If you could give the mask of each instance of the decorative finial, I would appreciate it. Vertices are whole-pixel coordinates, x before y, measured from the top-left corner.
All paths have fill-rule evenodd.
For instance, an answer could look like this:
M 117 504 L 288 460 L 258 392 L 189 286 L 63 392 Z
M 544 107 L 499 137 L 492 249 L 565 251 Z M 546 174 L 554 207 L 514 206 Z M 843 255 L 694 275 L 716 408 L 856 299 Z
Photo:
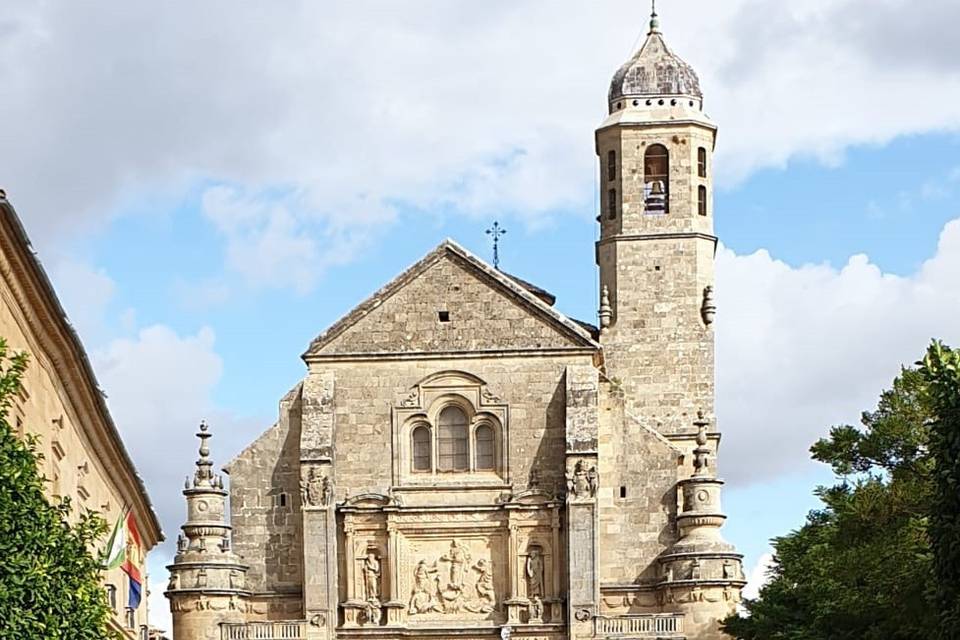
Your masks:
M 696 438 L 697 447 L 694 451 L 694 466 L 695 470 L 693 476 L 698 477 L 706 475 L 708 473 L 710 449 L 706 447 L 708 443 L 707 428 L 710 423 L 705 419 L 703 411 L 700 410 L 693 424 L 699 429 Z
M 701 312 L 702 318 L 705 324 L 709 326 L 714 323 L 717 309 L 714 297 L 714 291 L 713 286 L 707 286 L 704 290 Z
M 210 449 L 207 441 L 213 436 L 209 431 L 209 427 L 205 421 L 200 422 L 199 432 L 196 434 L 200 441 L 199 453 L 200 457 L 196 463 L 197 468 L 194 478 L 194 487 L 203 486 L 210 486 L 215 487 L 215 483 L 212 470 L 213 462 L 209 459 Z
M 660 24 L 658 15 L 656 11 L 656 0 L 652 0 L 652 8 L 650 24 L 650 33 L 658 33 Z
M 500 237 L 506 234 L 507 230 L 502 228 L 496 220 L 492 226 L 492 227 L 486 230 L 486 234 L 490 235 L 493 240 L 493 263 L 495 268 L 499 269 L 499 253 L 498 249 Z
M 609 327 L 612 320 L 612 310 L 609 298 L 609 290 L 607 286 L 603 286 L 601 294 L 601 298 L 599 312 L 599 317 L 601 332 Z

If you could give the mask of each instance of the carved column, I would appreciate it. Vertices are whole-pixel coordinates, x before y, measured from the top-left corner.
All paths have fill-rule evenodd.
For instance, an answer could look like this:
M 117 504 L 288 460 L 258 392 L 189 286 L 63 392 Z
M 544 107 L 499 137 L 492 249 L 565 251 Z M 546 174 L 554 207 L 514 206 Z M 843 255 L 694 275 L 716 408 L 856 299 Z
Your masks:
M 394 524 L 388 520 L 387 528 L 388 540 L 388 600 L 385 606 L 387 610 L 387 624 L 391 626 L 402 626 L 405 622 L 406 606 L 400 597 L 400 578 L 399 574 L 401 563 L 399 548 L 399 535 Z
M 311 371 L 303 385 L 302 397 L 303 401 L 300 446 L 301 496 L 303 538 L 303 595 L 305 617 L 310 622 L 307 626 L 307 640 L 333 639 L 337 618 L 338 583 L 334 459 L 334 373 Z
M 518 526 L 513 522 L 509 522 L 508 555 L 510 568 L 509 573 L 509 592 L 508 597 L 504 602 L 507 609 L 507 625 L 516 625 L 520 623 L 520 612 L 525 606 L 525 602 L 519 598 L 519 564 L 520 560 L 518 534 Z
M 566 508 L 568 580 L 568 619 L 571 639 L 593 637 L 593 618 L 597 615 L 599 602 L 598 547 L 599 516 L 597 498 L 600 482 L 597 469 L 599 384 L 597 370 L 591 367 L 568 367 L 565 375 L 566 393 L 566 473 L 568 486 Z
M 552 556 L 551 583 L 552 587 L 550 612 L 549 621 L 553 623 L 562 623 L 562 615 L 563 593 L 561 584 L 562 564 L 562 556 L 560 540 L 560 524 L 559 509 L 555 507 L 552 511 L 551 517 L 552 539 L 552 548 L 553 552 Z

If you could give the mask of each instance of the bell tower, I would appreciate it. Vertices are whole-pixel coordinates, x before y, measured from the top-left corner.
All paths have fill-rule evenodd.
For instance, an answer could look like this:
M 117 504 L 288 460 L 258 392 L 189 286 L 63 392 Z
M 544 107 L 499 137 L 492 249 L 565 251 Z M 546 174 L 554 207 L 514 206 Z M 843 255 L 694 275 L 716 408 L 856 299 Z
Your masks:
M 654 11 L 646 41 L 638 52 L 614 74 L 609 93 L 609 115 L 596 132 L 596 146 L 600 167 L 600 236 L 596 249 L 601 291 L 601 340 L 607 377 L 622 388 L 627 411 L 665 435 L 689 433 L 699 411 L 711 416 L 714 408 L 714 355 L 713 314 L 714 255 L 717 241 L 713 231 L 712 161 L 717 129 L 704 112 L 703 97 L 695 71 L 667 47 Z

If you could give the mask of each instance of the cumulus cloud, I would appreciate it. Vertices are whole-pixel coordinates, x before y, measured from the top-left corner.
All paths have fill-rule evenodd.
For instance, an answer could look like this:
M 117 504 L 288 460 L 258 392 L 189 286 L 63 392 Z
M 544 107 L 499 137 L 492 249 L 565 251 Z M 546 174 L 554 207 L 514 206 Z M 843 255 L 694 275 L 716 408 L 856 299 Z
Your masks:
M 151 578 L 150 614 L 152 622 L 169 629 L 169 606 L 163 596 L 167 574 L 165 566 L 172 560 L 177 533 L 184 519 L 184 501 L 177 488 L 182 486 L 184 475 L 192 472 L 198 442 L 193 436 L 200 420 L 205 418 L 211 423 L 214 435 L 212 450 L 217 464 L 224 463 L 258 433 L 263 425 L 218 409 L 212 399 L 212 393 L 222 374 L 223 364 L 215 349 L 215 338 L 212 329 L 203 328 L 192 335 L 181 335 L 166 326 L 155 325 L 141 329 L 132 337 L 114 339 L 91 355 L 102 385 L 107 390 L 110 408 L 126 445 L 148 489 L 168 540 L 151 554 L 149 570 Z
M 229 268 L 259 284 L 262 273 L 284 272 L 284 250 L 320 263 L 334 248 L 347 259 L 404 206 L 415 210 L 513 214 L 534 223 L 564 211 L 593 211 L 593 129 L 603 117 L 607 82 L 645 26 L 645 5 L 628 0 L 588 3 L 571 0 L 493 0 L 482 3 L 453 3 L 437 0 L 239 5 L 224 0 L 195 4 L 38 3 L 13 0 L 0 21 L 0 83 L 4 88 L 0 120 L 16 125 L 0 129 L 0 178 L 39 236 L 62 234 L 125 209 L 124 204 L 147 193 L 176 201 L 198 184 L 227 185 L 230 206 L 211 218 L 225 238 Z M 723 127 L 717 167 L 725 184 L 801 153 L 836 162 L 849 144 L 880 143 L 899 135 L 958 127 L 960 86 L 958 45 L 950 29 L 960 18 L 953 0 L 929 0 L 920 12 L 909 0 L 811 0 L 802 4 L 765 0 L 730 0 L 720 3 L 679 0 L 661 8 L 669 42 L 701 72 L 710 112 Z M 279 283 L 301 290 L 310 286 L 313 276 L 292 272 Z
M 902 277 L 884 273 L 864 255 L 855 255 L 840 269 L 823 264 L 792 267 L 762 251 L 742 256 L 722 247 L 717 256 L 718 303 L 717 332 L 718 410 L 725 439 L 721 461 L 725 478 L 742 486 L 804 467 L 810 445 L 836 424 L 859 424 L 860 413 L 875 406 L 881 390 L 887 388 L 902 366 L 912 365 L 923 353 L 931 337 L 960 344 L 960 328 L 955 321 L 960 294 L 960 218 L 945 225 L 935 254 L 912 276 Z
M 747 575 L 748 582 L 743 591 L 743 597 L 749 599 L 756 599 L 760 591 L 769 581 L 769 571 L 774 567 L 774 557 L 772 553 L 765 553 L 759 557 L 757 562 Z

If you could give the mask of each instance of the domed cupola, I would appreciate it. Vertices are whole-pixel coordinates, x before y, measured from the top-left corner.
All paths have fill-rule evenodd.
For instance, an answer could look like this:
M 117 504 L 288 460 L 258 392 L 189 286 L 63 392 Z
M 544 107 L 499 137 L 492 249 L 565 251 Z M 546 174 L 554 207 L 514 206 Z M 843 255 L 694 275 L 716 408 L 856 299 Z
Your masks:
M 610 113 L 629 107 L 662 106 L 667 99 L 675 105 L 680 102 L 679 98 L 686 98 L 690 106 L 701 107 L 702 95 L 698 77 L 693 68 L 673 53 L 666 44 L 660 31 L 658 18 L 655 10 L 652 15 L 648 37 L 638 52 L 618 70 L 612 80 L 609 92 Z

